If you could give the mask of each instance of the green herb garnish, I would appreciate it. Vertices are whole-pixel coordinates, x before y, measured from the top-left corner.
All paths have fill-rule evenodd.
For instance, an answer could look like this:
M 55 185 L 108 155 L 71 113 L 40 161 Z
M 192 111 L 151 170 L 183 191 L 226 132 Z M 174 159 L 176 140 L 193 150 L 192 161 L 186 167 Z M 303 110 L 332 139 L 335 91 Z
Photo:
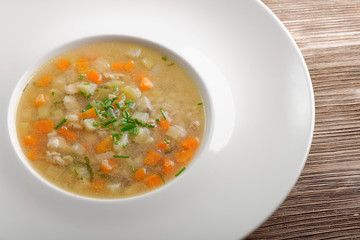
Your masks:
M 97 122 L 93 122 L 92 125 L 96 127 L 99 127 L 101 125 Z
M 63 104 L 65 102 L 63 101 L 56 101 L 58 102 L 54 102 L 55 107 L 57 104 Z
M 102 125 L 105 127 L 110 124 L 115 122 L 119 119 L 115 118 L 113 119 L 112 119 Z
M 56 130 L 60 128 L 67 120 L 65 117 L 64 119 L 62 119 L 58 125 L 54 128 Z
M 164 141 L 168 144 L 171 142 L 166 138 L 164 138 Z
M 158 122 L 161 120 L 158 118 L 156 118 L 155 121 Z
M 186 167 L 184 167 L 176 174 L 175 175 L 176 177 L 180 175 L 185 169 L 186 171 Z
M 114 86 L 113 89 L 113 91 L 118 91 L 118 86 Z
M 76 169 L 74 169 L 75 174 L 78 175 L 78 173 Z
M 136 127 L 136 125 L 132 125 L 128 124 L 124 126 L 121 130 L 122 132 L 125 131 L 132 129 Z
M 131 167 L 133 173 L 135 173 L 135 170 L 133 164 Z
M 129 158 L 129 156 L 115 155 L 112 156 L 115 158 Z
M 85 83 L 83 84 L 85 85 L 90 85 L 92 83 L 87 82 Z
M 166 117 L 164 111 L 163 112 L 162 108 L 160 108 L 160 111 L 166 121 Z
M 164 55 L 162 58 L 162 60 L 167 61 L 167 59 Z
M 27 88 L 29 84 L 30 83 L 27 83 L 24 88 L 23 91 L 24 93 Z
M 202 103 L 204 102 L 199 102 L 198 104 L 199 106 L 204 104 Z
M 86 163 L 86 166 L 90 176 L 90 182 L 92 182 L 94 178 L 93 174 L 93 170 L 91 166 L 90 167 L 90 162 L 89 158 L 85 156 L 84 158 Z
M 87 96 L 87 94 L 83 91 L 80 91 L 78 92 L 84 96 Z
M 53 97 L 55 94 L 55 92 L 53 90 L 51 94 Z
M 82 80 L 84 76 L 80 74 L 78 77 L 81 81 Z

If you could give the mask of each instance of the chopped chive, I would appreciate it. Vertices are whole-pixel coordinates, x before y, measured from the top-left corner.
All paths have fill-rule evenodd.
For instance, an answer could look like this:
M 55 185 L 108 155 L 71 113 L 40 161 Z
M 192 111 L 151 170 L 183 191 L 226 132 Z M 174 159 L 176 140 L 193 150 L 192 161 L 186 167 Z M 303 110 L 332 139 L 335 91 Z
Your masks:
M 120 103 L 116 101 L 115 104 L 118 109 L 122 108 L 120 107 Z
M 89 84 L 91 83 L 88 82 L 84 83 L 84 85 L 91 85 Z
M 162 58 L 162 60 L 167 61 L 167 59 L 164 55 Z
M 55 92 L 53 90 L 51 94 L 53 97 L 55 94 Z
M 166 138 L 164 138 L 164 141 L 168 144 L 171 142 Z
M 129 100 L 124 103 L 127 104 L 133 103 L 133 101 Z
M 56 130 L 60 128 L 67 120 L 65 117 L 64 119 L 62 119 L 58 125 L 54 128 Z
M 94 110 L 97 116 L 98 118 L 99 116 L 98 109 L 95 107 L 94 106 Z
M 151 128 L 155 128 L 155 125 L 150 124 L 146 125 Z
M 78 173 L 76 169 L 74 169 L 75 174 L 78 175 Z
M 135 173 L 135 170 L 133 164 L 131 167 L 133 173 Z
M 98 173 L 98 176 L 102 178 L 109 178 L 109 180 L 112 176 L 111 175 Z
M 101 124 L 97 122 L 93 122 L 92 125 L 96 127 L 99 127 L 100 125 Z
M 94 178 L 93 174 L 93 170 L 90 165 L 90 161 L 88 157 L 85 156 L 84 158 L 86 163 L 86 166 L 88 170 L 90 177 L 90 182 L 92 182 Z
M 128 145 L 128 143 L 127 143 L 123 145 L 123 148 L 126 148 Z
M 57 104 L 63 104 L 65 102 L 63 101 L 56 101 L 58 102 L 54 102 L 55 107 Z
M 79 93 L 85 96 L 87 96 L 85 92 L 83 91 L 79 91 Z
M 24 88 L 23 91 L 24 93 L 27 88 L 29 84 L 30 83 L 27 83 Z
M 115 116 L 113 110 L 110 108 L 108 108 L 108 111 L 110 115 L 110 117 L 115 118 Z
M 137 128 L 133 128 L 129 130 L 129 133 L 134 135 L 137 136 L 139 132 L 139 129 Z
M 129 156 L 115 155 L 112 156 L 115 158 L 129 158 Z
M 199 102 L 198 105 L 203 105 L 203 102 Z
M 166 121 L 166 117 L 164 111 L 163 112 L 162 108 L 160 108 L 160 111 Z
M 176 174 L 175 175 L 176 177 L 180 175 L 185 169 L 186 171 L 186 167 L 184 167 Z
M 118 91 L 118 86 L 114 86 L 113 89 L 113 91 Z
M 126 111 L 125 110 L 126 118 L 129 118 L 130 116 L 130 114 Z
M 129 103 L 128 107 L 132 109 L 134 108 L 135 104 L 136 103 L 132 102 L 130 103 Z
M 80 74 L 78 77 L 81 81 L 82 80 L 84 76 Z
M 172 63 L 167 66 L 171 66 L 175 64 L 176 63 Z
M 110 124 L 115 122 L 119 119 L 115 118 L 114 119 L 107 121 L 109 122 L 104 123 L 103 127 L 104 126 L 105 127 Z
M 122 131 L 126 131 L 132 129 L 136 127 L 136 125 L 132 125 L 128 124 L 124 126 L 125 127 L 120 130 Z
M 160 121 L 159 118 L 156 118 L 155 121 L 158 121 L 156 122 Z

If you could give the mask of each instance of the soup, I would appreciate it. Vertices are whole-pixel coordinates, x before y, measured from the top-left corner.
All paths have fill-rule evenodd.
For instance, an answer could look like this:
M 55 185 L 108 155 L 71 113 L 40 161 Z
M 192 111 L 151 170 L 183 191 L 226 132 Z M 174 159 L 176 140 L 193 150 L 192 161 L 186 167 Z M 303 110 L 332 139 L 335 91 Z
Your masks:
M 47 63 L 36 72 L 25 87 L 17 107 L 17 134 L 23 151 L 31 165 L 42 177 L 60 188 L 72 193 L 93 198 L 122 198 L 142 194 L 162 186 L 181 174 L 194 157 L 202 139 L 205 121 L 205 111 L 197 85 L 182 68 L 170 59 L 156 51 L 137 45 L 126 43 L 111 42 L 92 44 L 73 49 L 58 56 Z

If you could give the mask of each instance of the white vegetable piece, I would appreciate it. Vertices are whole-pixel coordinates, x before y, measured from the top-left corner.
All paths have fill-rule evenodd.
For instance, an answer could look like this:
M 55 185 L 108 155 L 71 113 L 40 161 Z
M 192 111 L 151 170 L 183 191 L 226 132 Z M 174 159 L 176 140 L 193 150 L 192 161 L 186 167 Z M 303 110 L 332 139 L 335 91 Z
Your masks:
M 136 119 L 144 123 L 146 123 L 147 122 L 149 118 L 149 114 L 144 112 L 135 112 L 131 117 L 131 118 Z
M 124 133 L 120 140 L 119 141 L 118 145 L 117 143 L 116 145 L 115 142 L 113 147 L 114 149 L 118 154 L 124 151 L 124 146 L 128 144 L 129 143 L 128 138 L 128 132 L 124 132 Z
M 152 106 L 149 99 L 145 96 L 142 96 L 140 99 L 138 104 L 136 108 L 137 110 L 143 112 L 150 111 L 152 110 Z
M 153 62 L 146 58 L 142 58 L 141 61 L 144 66 L 149 70 L 152 68 L 153 68 L 154 64 Z
M 77 87 L 78 83 L 71 83 L 73 84 L 66 85 L 64 88 L 65 93 L 68 94 L 74 94 L 78 93 L 78 89 Z
M 98 57 L 94 62 L 94 69 L 98 71 L 99 72 L 104 72 L 109 70 L 110 68 L 110 66 L 109 62 L 102 57 Z
M 116 183 L 118 184 L 107 184 L 106 187 L 111 191 L 115 191 L 119 189 L 120 187 L 120 183 Z
M 73 111 L 78 110 L 80 109 L 80 105 L 79 104 L 74 96 L 65 96 L 64 99 L 64 104 L 65 108 L 69 111 Z
M 127 86 L 122 89 L 122 90 L 126 96 L 132 100 L 136 100 L 141 97 L 141 92 L 138 88 L 134 88 L 129 86 Z
M 93 94 L 95 91 L 97 87 L 97 84 L 93 83 L 83 82 L 79 82 L 81 83 L 77 83 L 77 90 L 78 90 L 77 92 L 81 91 L 85 93 L 86 95 Z
M 78 115 L 74 114 L 70 114 L 66 115 L 66 117 L 67 121 L 72 122 L 77 122 L 79 119 Z
M 72 144 L 72 149 L 74 153 L 80 155 L 84 155 L 85 151 L 85 149 L 81 144 L 77 143 L 73 145 Z
M 166 131 L 166 135 L 174 139 L 174 140 L 178 140 L 186 135 L 186 130 L 182 127 L 178 125 L 173 125 L 175 126 L 170 126 L 167 132 Z
M 94 127 L 93 124 L 96 121 L 93 119 L 84 119 L 83 121 L 82 119 L 82 124 L 87 131 L 95 131 L 96 129 L 95 125 Z
M 50 137 L 47 144 L 48 149 L 55 151 L 59 150 L 60 151 L 66 151 L 70 148 L 69 147 L 66 142 L 64 138 L 59 136 L 52 136 L 54 137 Z
M 46 106 L 40 106 L 38 109 L 38 117 L 41 119 L 48 119 L 50 116 L 50 107 L 45 105 Z
M 103 74 L 106 79 L 112 79 L 112 81 L 106 83 L 105 85 L 107 88 L 107 84 L 114 81 L 115 82 L 123 84 L 122 83 L 124 82 L 119 81 L 117 81 L 125 76 L 125 75 L 121 73 L 116 73 L 107 72 L 103 73 Z
M 139 128 L 139 130 L 138 134 L 134 139 L 135 142 L 141 144 L 149 144 L 153 142 L 154 140 L 150 135 L 150 130 L 146 128 Z
M 139 57 L 141 53 L 141 49 L 137 48 L 132 48 L 128 50 L 125 54 L 130 57 L 137 58 Z

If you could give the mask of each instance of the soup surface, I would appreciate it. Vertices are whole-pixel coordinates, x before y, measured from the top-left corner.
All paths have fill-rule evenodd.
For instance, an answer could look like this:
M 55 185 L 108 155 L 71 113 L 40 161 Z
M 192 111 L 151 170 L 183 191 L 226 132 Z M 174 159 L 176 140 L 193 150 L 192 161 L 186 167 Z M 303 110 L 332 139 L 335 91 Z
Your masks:
M 205 121 L 205 112 L 200 93 L 196 85 L 184 70 L 170 59 L 153 50 L 133 44 L 112 42 L 87 45 L 64 53 L 48 62 L 34 74 L 24 89 L 17 110 L 17 133 L 24 153 L 35 170 L 48 181 L 67 191 L 84 196 L 98 198 L 123 198 L 145 193 L 165 184 L 181 174 L 192 159 L 202 139 Z

